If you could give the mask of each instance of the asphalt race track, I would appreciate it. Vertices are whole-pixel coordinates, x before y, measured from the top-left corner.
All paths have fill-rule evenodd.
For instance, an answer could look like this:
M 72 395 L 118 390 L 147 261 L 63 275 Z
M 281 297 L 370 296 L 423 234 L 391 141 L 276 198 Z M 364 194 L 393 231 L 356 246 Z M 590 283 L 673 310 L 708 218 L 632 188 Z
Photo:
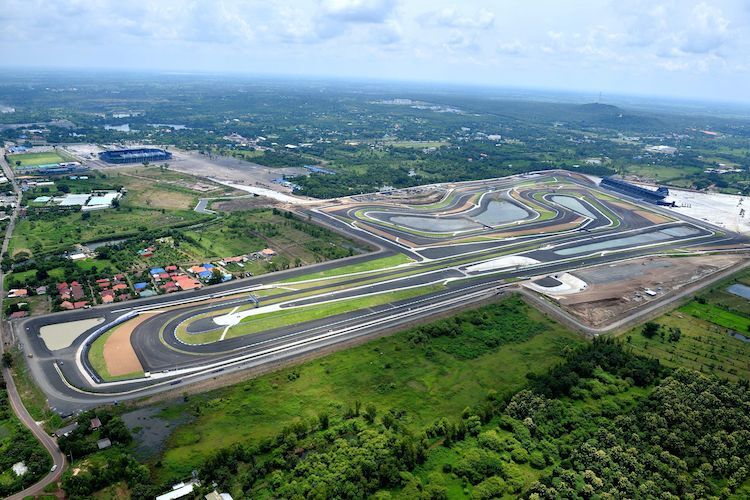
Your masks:
M 180 293 L 26 319 L 15 324 L 15 331 L 26 353 L 33 376 L 48 397 L 50 406 L 64 415 L 96 405 L 147 396 L 236 371 L 293 358 L 346 341 L 365 337 L 487 298 L 523 280 L 631 258 L 680 250 L 735 251 L 748 243 L 744 237 L 598 187 L 588 179 L 562 170 L 436 187 L 443 198 L 428 205 L 408 205 L 408 195 L 365 195 L 325 202 L 297 213 L 378 248 L 373 253 Z M 132 330 L 131 344 L 147 375 L 128 380 L 106 381 L 92 367 L 86 354 L 92 342 L 116 323 L 141 314 L 149 315 Z M 255 315 L 280 315 L 411 291 L 415 296 L 346 310 L 340 307 L 332 314 L 243 334 Z M 70 347 L 50 352 L 39 335 L 42 326 L 89 318 L 104 318 L 104 323 L 78 336 Z M 410 264 L 313 280 L 304 276 L 399 254 L 412 258 Z M 264 294 L 258 308 L 250 294 Z

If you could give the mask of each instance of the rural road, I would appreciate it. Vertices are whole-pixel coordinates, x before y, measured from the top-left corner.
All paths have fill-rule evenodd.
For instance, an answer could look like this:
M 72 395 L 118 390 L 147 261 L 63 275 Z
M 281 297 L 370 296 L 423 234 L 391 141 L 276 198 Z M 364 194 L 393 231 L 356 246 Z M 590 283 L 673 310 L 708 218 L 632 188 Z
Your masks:
M 61 478 L 66 466 L 65 456 L 60 450 L 55 440 L 48 435 L 42 427 L 38 425 L 26 409 L 23 404 L 9 368 L 3 362 L 2 373 L 11 407 L 18 418 L 34 435 L 41 443 L 51 456 L 56 469 L 50 472 L 39 481 L 20 492 L 7 498 L 11 500 L 20 500 L 26 497 L 42 493 L 48 485 L 56 482 Z M 3 241 L 0 255 L 4 255 L 7 250 L 17 217 L 20 210 L 21 193 L 13 177 L 13 173 L 7 164 L 4 158 L 0 157 L 0 163 L 6 176 L 12 184 L 17 200 L 16 206 L 11 216 Z M 5 351 L 5 329 L 9 324 L 3 320 L 0 324 L 0 336 L 3 340 L 0 344 L 0 356 Z M 4 273 L 0 268 L 0 311 L 3 310 Z

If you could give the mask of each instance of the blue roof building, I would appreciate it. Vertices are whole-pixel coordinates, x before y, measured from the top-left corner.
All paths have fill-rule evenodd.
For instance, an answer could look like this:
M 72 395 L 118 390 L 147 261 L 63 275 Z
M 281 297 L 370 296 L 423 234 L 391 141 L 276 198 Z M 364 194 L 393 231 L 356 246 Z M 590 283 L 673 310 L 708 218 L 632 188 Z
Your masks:
M 144 282 L 139 282 L 134 284 L 134 289 L 138 291 L 138 290 L 142 290 L 148 287 L 148 283 Z
M 165 269 L 158 267 L 160 268 L 153 268 L 150 270 L 150 274 L 153 275 L 157 275 L 161 273 L 165 273 L 166 272 Z

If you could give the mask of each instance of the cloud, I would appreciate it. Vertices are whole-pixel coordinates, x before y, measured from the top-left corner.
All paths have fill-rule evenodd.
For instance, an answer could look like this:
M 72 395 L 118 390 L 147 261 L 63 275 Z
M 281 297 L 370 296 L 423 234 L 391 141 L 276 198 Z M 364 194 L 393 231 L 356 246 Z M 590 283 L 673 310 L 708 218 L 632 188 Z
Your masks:
M 322 16 L 343 22 L 360 23 L 382 23 L 390 18 L 396 6 L 396 0 L 321 0 Z
M 429 12 L 421 17 L 424 25 L 439 27 L 483 30 L 492 27 L 495 21 L 495 14 L 489 11 L 481 9 L 477 11 L 472 15 L 464 15 L 460 14 L 453 8 L 448 8 L 438 11 Z
M 523 54 L 525 51 L 525 46 L 518 40 L 514 40 L 512 41 L 499 44 L 497 48 L 497 52 L 502 55 L 518 56 Z
M 688 53 L 701 54 L 711 53 L 715 52 L 723 46 L 729 39 L 729 27 L 730 23 L 721 10 L 701 2 L 692 9 L 691 20 L 686 29 L 681 35 L 682 41 L 680 45 L 681 50 Z

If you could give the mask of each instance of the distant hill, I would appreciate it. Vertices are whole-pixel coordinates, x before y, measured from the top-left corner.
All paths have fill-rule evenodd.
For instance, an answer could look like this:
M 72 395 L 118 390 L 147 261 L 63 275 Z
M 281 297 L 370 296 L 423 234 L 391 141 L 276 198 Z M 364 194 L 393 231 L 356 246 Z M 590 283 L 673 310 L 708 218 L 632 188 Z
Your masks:
M 629 129 L 633 128 L 642 129 L 649 129 L 658 128 L 664 124 L 661 120 L 653 116 L 642 115 L 629 112 L 613 105 L 598 103 L 588 103 L 581 105 L 575 105 L 570 108 L 568 120 L 585 127 L 599 127 L 619 129 Z

